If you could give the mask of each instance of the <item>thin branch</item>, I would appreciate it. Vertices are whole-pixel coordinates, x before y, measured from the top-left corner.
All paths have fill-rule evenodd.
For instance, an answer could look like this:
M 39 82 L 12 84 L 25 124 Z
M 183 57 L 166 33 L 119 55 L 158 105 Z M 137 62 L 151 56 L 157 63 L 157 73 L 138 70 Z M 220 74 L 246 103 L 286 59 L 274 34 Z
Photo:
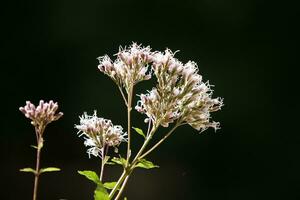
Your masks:
M 36 161 L 35 176 L 34 183 L 33 196 L 33 200 L 36 200 L 37 198 L 38 185 L 40 172 L 40 166 L 41 150 L 43 146 L 43 140 L 42 135 L 44 131 L 44 130 L 43 126 L 41 129 L 35 128 L 37 140 L 37 152 Z
M 128 103 L 122 89 L 119 85 L 118 88 L 121 94 L 123 99 L 126 106 L 128 106 Z
M 128 174 L 125 179 L 115 199 L 116 200 L 118 200 L 121 196 L 123 192 L 129 178 L 130 174 Z
M 149 119 L 148 128 L 146 136 L 148 137 L 150 132 L 151 125 L 151 121 L 153 120 Z
M 117 189 L 124 180 L 128 174 L 127 173 L 125 169 L 124 170 L 122 174 L 114 187 L 111 191 L 109 195 L 109 199 L 113 199 L 112 198 L 117 190 Z
M 171 135 L 178 126 L 181 126 L 178 124 L 176 124 L 164 137 L 151 148 L 149 150 L 139 157 L 139 159 L 142 159 L 143 158 L 150 153 L 155 149 L 164 141 Z
M 106 154 L 105 150 L 105 146 L 103 146 L 102 151 L 101 167 L 100 176 L 99 178 L 101 182 L 102 182 L 104 171 L 105 162 L 104 164 Z
M 132 104 L 133 92 L 133 87 L 132 85 L 129 89 L 127 105 L 127 117 L 128 121 L 127 126 L 128 142 L 126 143 L 128 143 L 127 148 L 127 163 L 128 165 L 129 161 L 131 154 L 131 148 L 130 150 L 131 142 L 131 114 L 132 106 L 131 108 Z

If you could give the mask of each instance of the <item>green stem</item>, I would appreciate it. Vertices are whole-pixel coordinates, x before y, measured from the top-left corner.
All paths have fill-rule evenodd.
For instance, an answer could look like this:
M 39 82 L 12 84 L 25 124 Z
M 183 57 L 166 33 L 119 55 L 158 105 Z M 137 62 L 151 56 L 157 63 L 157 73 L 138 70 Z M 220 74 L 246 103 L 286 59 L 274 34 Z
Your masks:
M 104 168 L 105 164 L 104 162 L 106 154 L 105 153 L 105 148 L 103 145 L 102 151 L 102 155 L 101 166 L 100 177 L 99 178 L 102 183 L 102 181 L 104 172 Z
M 112 190 L 109 195 L 109 197 L 111 200 L 117 190 L 117 187 L 118 189 L 120 185 L 124 180 L 129 173 L 124 169 L 123 173 L 122 174 L 117 182 L 115 186 Z
M 143 158 L 150 153 L 155 149 L 170 136 L 179 125 L 180 124 L 176 124 L 164 137 L 151 148 L 149 150 L 139 157 L 139 159 L 142 159 Z
M 44 130 L 44 128 L 41 128 L 40 131 L 37 127 L 35 130 L 37 139 L 37 152 L 36 161 L 35 176 L 34 183 L 33 196 L 33 200 L 36 200 L 37 198 L 38 185 L 39 181 L 40 169 L 41 150 L 43 146 L 43 141 L 42 134 Z
M 133 91 L 133 87 L 132 85 L 129 89 L 127 105 L 127 117 L 128 121 L 127 126 L 128 142 L 127 149 L 127 165 L 128 165 L 131 154 L 131 148 L 130 150 L 131 142 L 131 117 L 132 103 Z
M 125 178 L 121 187 L 115 199 L 116 200 L 118 200 L 121 196 L 123 192 L 129 178 L 130 174 L 128 174 Z
M 124 171 L 120 177 L 117 183 L 110 193 L 109 197 L 112 198 L 117 190 L 118 187 L 122 184 L 125 179 L 126 181 L 122 186 L 122 188 L 124 188 L 127 182 L 127 180 L 133 169 L 134 168 L 130 168 L 128 169 L 124 169 Z M 157 127 L 152 127 L 152 129 L 149 135 L 149 137 L 147 137 L 139 151 L 134 159 L 130 165 L 130 167 L 134 166 L 138 160 L 139 157 L 151 139 L 152 136 L 157 129 Z M 122 193 L 124 189 L 118 193 L 118 196 L 121 196 Z

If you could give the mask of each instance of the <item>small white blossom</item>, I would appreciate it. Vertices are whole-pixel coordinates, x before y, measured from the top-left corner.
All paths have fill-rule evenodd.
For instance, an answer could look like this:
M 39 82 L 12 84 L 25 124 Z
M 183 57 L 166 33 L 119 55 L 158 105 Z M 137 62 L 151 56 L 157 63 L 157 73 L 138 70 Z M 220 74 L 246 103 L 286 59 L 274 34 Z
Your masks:
M 85 141 L 84 145 L 90 148 L 87 151 L 88 154 L 91 155 L 102 157 L 104 147 L 109 147 L 113 146 L 114 147 L 118 146 L 122 142 L 128 141 L 125 137 L 127 134 L 123 132 L 123 128 L 118 125 L 113 125 L 111 121 L 103 118 L 97 118 L 96 110 L 93 115 L 88 115 L 85 112 L 80 118 L 80 124 L 75 126 L 79 131 L 80 136 L 84 136 Z

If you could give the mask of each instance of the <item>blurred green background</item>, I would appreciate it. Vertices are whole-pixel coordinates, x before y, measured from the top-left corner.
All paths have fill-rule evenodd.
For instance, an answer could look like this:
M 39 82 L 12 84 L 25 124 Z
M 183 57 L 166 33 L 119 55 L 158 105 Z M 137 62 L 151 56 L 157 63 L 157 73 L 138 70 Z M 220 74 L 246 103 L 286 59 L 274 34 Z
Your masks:
M 35 151 L 28 146 L 35 143 L 35 137 L 32 126 L 18 110 L 28 99 L 36 104 L 41 99 L 58 101 L 61 109 L 65 114 L 62 119 L 50 125 L 45 134 L 45 147 L 42 153 L 42 166 L 54 166 L 62 168 L 62 172 L 43 175 L 40 182 L 39 199 L 48 200 L 61 199 L 76 200 L 91 199 L 94 185 L 75 172 L 79 169 L 100 170 L 100 161 L 95 158 L 88 159 L 82 138 L 77 137 L 74 124 L 79 123 L 79 116 L 85 111 L 91 113 L 96 109 L 100 115 L 126 127 L 126 116 L 125 109 L 117 89 L 111 80 L 97 70 L 97 57 L 105 54 L 112 55 L 118 51 L 119 45 L 130 45 L 133 41 L 151 46 L 155 50 L 163 50 L 167 47 L 174 51 L 181 50 L 175 55 L 184 62 L 191 60 L 197 62 L 203 78 L 215 86 L 214 97 L 224 97 L 225 107 L 213 115 L 213 119 L 221 123 L 222 129 L 216 132 L 209 130 L 201 134 L 187 126 L 179 128 L 174 135 L 148 158 L 162 167 L 150 171 L 144 170 L 137 170 L 130 179 L 125 195 L 131 200 L 170 199 L 192 199 L 209 200 L 300 199 L 299 190 L 299 137 L 292 140 L 291 133 L 297 132 L 294 121 L 298 115 L 288 113 L 296 109 L 296 94 L 289 91 L 296 83 L 296 79 L 290 78 L 296 63 L 297 49 L 294 40 L 298 23 L 295 17 L 297 6 L 275 1 L 247 0 L 243 1 L 199 0 L 171 1 L 103 0 L 73 1 L 69 0 L 45 1 L 11 1 L 6 5 L 1 6 L 2 47 L 1 60 L 1 80 L 2 122 L 0 150 L 1 154 L 1 199 L 31 199 L 33 182 L 33 175 L 18 172 L 19 168 L 34 166 L 35 160 Z M 121 168 L 111 167 L 105 175 L 105 180 L 114 180 L 120 173 Z M 142 116 L 134 112 L 134 126 L 145 128 Z M 149 81 L 137 85 L 136 92 L 141 93 L 152 87 Z M 137 135 L 133 139 L 136 146 L 141 144 L 141 138 Z M 159 139 L 166 129 L 161 129 L 155 139 Z

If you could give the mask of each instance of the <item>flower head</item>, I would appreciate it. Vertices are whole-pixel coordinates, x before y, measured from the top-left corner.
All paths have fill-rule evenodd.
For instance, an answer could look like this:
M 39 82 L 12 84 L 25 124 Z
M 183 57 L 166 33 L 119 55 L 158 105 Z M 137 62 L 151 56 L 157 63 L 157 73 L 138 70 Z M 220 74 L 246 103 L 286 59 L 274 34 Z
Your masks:
M 153 56 L 150 47 L 141 47 L 141 45 L 136 45 L 138 44 L 134 43 L 128 48 L 121 48 L 117 54 L 117 59 L 113 62 L 107 55 L 98 58 L 99 62 L 98 69 L 102 72 L 110 77 L 118 86 L 123 87 L 128 91 L 128 89 L 137 83 L 141 81 L 150 79 L 152 74 L 148 73 L 148 64 L 152 62 Z
M 104 147 L 118 146 L 121 142 L 128 141 L 125 137 L 127 134 L 123 132 L 123 128 L 118 125 L 113 125 L 111 121 L 103 118 L 98 118 L 95 110 L 94 115 L 88 115 L 85 112 L 80 118 L 80 125 L 75 125 L 75 128 L 79 130 L 80 136 L 84 135 L 85 142 L 83 143 L 90 148 L 86 151 L 90 155 L 98 156 L 103 157 L 103 151 Z
M 39 104 L 37 107 L 29 101 L 26 101 L 26 105 L 24 107 L 20 107 L 19 109 L 25 116 L 26 117 L 32 120 L 31 123 L 33 125 L 38 129 L 40 134 L 42 134 L 43 130 L 46 126 L 48 124 L 59 119 L 59 118 L 63 116 L 63 112 L 56 113 L 58 106 L 59 105 L 51 100 L 49 102 L 45 102 L 42 100 L 40 100 Z
M 212 91 L 208 82 L 206 83 L 202 82 L 202 76 L 198 74 L 198 67 L 196 63 L 191 61 L 184 64 L 179 61 L 174 57 L 174 53 L 167 49 L 164 53 L 160 52 L 156 52 L 153 56 L 153 63 L 152 67 L 157 80 L 157 86 L 147 93 L 140 95 L 140 99 L 135 107 L 138 112 L 148 115 L 146 121 L 150 119 L 154 124 L 166 127 L 171 123 L 172 123 L 176 120 L 180 123 L 187 123 L 197 130 L 202 131 L 206 130 L 208 127 L 212 127 L 216 129 L 219 127 L 219 123 L 210 121 L 210 113 L 219 110 L 223 104 L 222 98 L 212 98 Z

